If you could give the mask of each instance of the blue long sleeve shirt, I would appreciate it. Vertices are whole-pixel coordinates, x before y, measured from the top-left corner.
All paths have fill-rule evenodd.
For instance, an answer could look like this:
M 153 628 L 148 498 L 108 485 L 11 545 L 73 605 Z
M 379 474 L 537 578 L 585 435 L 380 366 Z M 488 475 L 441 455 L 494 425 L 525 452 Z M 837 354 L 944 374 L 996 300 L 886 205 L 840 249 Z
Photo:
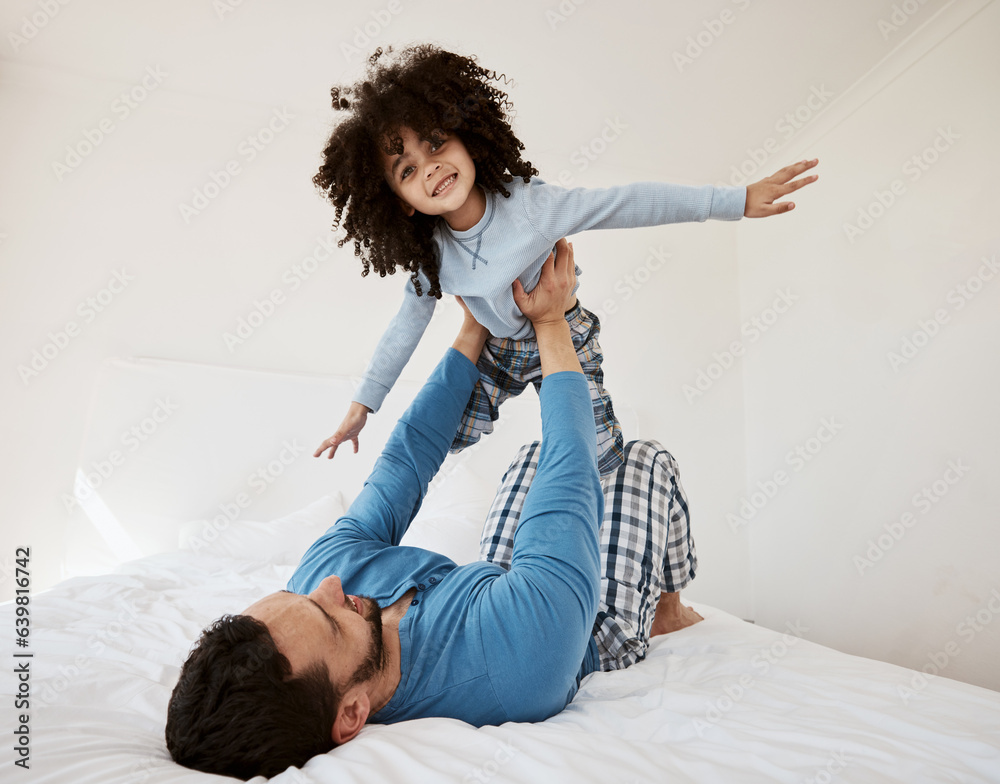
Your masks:
M 302 594 L 312 591 L 326 576 L 339 575 L 346 593 L 369 596 L 385 607 L 415 587 L 418 593 L 400 623 L 401 681 L 390 702 L 370 720 L 381 724 L 432 716 L 456 718 L 477 726 L 514 721 L 540 721 L 562 710 L 575 694 L 582 676 L 599 669 L 599 655 L 591 634 L 598 607 L 600 579 L 598 530 L 603 514 L 603 496 L 597 473 L 595 428 L 588 386 L 582 373 L 562 372 L 546 376 L 540 393 L 543 437 L 538 470 L 524 504 L 515 538 L 510 571 L 485 561 L 459 566 L 442 554 L 398 545 L 450 445 L 478 373 L 474 364 L 451 348 L 395 428 L 370 477 L 344 517 L 311 546 L 290 579 L 287 589 Z
M 587 230 L 641 227 L 711 219 L 738 220 L 744 215 L 746 187 L 685 186 L 665 183 L 647 182 L 597 189 L 563 189 L 536 178 L 525 184 L 520 178 L 506 186 L 511 196 L 488 193 L 485 213 L 478 223 L 466 231 L 453 231 L 443 219 L 438 222 L 433 238 L 439 261 L 439 278 L 442 292 L 461 296 L 473 315 L 494 337 L 528 339 L 533 333 L 531 325 L 516 306 L 512 292 L 513 280 L 519 279 L 527 292 L 535 287 L 545 260 L 559 239 Z M 378 343 L 362 381 L 355 392 L 354 399 L 376 412 L 417 346 L 433 314 L 436 300 L 426 294 L 430 285 L 425 276 L 420 276 L 424 296 L 418 296 L 410 281 L 405 285 L 403 304 Z

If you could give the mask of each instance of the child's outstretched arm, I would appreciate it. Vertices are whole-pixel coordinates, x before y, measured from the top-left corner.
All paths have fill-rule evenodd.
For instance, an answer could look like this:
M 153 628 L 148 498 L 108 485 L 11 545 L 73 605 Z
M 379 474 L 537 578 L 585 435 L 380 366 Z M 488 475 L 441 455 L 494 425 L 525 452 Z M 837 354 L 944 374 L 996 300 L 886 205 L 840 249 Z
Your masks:
M 818 175 L 813 175 L 799 179 L 794 179 L 807 170 L 817 165 L 819 159 L 811 159 L 787 166 L 769 177 L 747 186 L 746 204 L 744 216 L 749 218 L 764 217 L 780 214 L 794 209 L 794 202 L 776 202 L 776 200 L 818 179 Z
M 354 448 L 354 453 L 358 453 L 359 445 L 358 436 L 366 423 L 368 414 L 373 412 L 368 407 L 356 401 L 352 401 L 346 416 L 334 435 L 322 442 L 313 457 L 320 457 L 329 449 L 328 458 L 333 458 L 340 444 L 346 441 L 352 441 Z M 461 329 L 452 346 L 456 350 L 474 364 L 478 358 L 489 335 L 488 331 L 477 322 L 460 296 L 455 298 L 464 311 L 464 317 Z
M 355 390 L 354 397 L 347 414 L 334 435 L 322 442 L 314 454 L 317 458 L 329 449 L 328 458 L 333 458 L 339 445 L 349 439 L 353 444 L 355 454 L 359 448 L 358 435 L 365 425 L 368 414 L 378 411 L 383 401 L 416 348 L 434 312 L 436 300 L 428 295 L 418 296 L 412 284 L 408 282 L 405 287 L 404 299 L 399 311 L 384 333 L 378 344 L 360 385 Z M 425 292 L 430 285 L 428 281 L 422 280 Z

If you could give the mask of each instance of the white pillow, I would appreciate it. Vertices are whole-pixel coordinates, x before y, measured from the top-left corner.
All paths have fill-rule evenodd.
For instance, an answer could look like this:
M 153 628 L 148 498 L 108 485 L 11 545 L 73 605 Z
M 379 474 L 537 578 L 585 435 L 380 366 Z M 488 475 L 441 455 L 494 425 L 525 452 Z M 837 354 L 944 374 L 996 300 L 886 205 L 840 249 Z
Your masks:
M 310 545 L 337 521 L 345 513 L 343 499 L 338 491 L 331 495 L 324 496 L 304 508 L 280 518 L 267 522 L 236 519 L 228 522 L 222 515 L 214 520 L 199 520 L 186 523 L 180 530 L 180 547 L 194 552 L 245 560 L 263 560 L 280 565 L 297 565 Z
M 494 483 L 483 479 L 469 467 L 460 455 L 449 457 L 442 467 L 419 511 L 401 541 L 402 545 L 420 547 L 443 554 L 461 565 L 479 560 L 479 544 L 484 524 L 496 490 Z

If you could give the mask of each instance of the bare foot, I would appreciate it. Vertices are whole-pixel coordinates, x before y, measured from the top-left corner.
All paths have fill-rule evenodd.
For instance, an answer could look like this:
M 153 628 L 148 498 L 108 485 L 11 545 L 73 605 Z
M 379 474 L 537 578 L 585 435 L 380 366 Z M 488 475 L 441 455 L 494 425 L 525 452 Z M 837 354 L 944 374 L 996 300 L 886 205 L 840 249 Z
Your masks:
M 663 592 L 658 602 L 651 630 L 651 637 L 672 632 L 692 625 L 703 620 L 703 617 L 691 608 L 681 604 L 679 593 L 669 593 Z

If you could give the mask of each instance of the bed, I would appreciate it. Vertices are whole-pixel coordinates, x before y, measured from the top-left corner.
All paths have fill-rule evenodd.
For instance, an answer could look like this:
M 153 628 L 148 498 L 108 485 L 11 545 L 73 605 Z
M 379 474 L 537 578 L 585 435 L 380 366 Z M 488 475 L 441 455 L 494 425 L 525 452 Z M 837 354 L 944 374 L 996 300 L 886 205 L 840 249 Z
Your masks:
M 389 425 L 415 388 L 403 384 L 372 431 L 358 460 L 344 459 L 338 469 L 299 456 L 316 426 L 316 413 L 350 392 L 351 380 L 293 376 L 147 360 L 109 361 L 95 390 L 70 532 L 77 576 L 31 598 L 31 631 L 28 649 L 31 674 L 27 734 L 11 701 L 21 687 L 13 666 L 1 668 L 9 739 L 0 751 L 3 780 L 87 784 L 202 782 L 221 779 L 174 766 L 162 741 L 166 705 L 187 650 L 207 623 L 285 585 L 299 557 L 315 537 L 334 524 L 357 489 Z M 802 639 L 809 631 L 794 623 L 779 631 L 759 627 L 711 606 L 692 602 L 705 621 L 654 640 L 648 659 L 625 671 L 592 674 L 564 712 L 542 723 L 475 728 L 454 720 L 431 719 L 367 728 L 352 742 L 271 779 L 276 782 L 610 782 L 1000 782 L 1000 693 L 876 661 L 847 655 Z M 404 542 L 444 552 L 460 563 L 476 558 L 479 526 L 511 444 L 535 433 L 538 403 L 530 396 L 509 410 L 488 449 L 477 448 L 447 461 Z M 87 481 L 117 442 L 126 452 L 96 489 Z M 120 436 L 145 418 L 157 424 L 146 440 L 130 452 Z M 291 394 L 298 403 L 269 431 L 266 412 Z M 0 606 L 1 628 L 14 629 L 16 604 Z M 25 745 L 29 748 L 29 771 L 14 770 Z M 245 421 L 254 422 L 253 433 L 239 434 Z M 199 449 L 191 449 L 192 432 L 200 433 Z

